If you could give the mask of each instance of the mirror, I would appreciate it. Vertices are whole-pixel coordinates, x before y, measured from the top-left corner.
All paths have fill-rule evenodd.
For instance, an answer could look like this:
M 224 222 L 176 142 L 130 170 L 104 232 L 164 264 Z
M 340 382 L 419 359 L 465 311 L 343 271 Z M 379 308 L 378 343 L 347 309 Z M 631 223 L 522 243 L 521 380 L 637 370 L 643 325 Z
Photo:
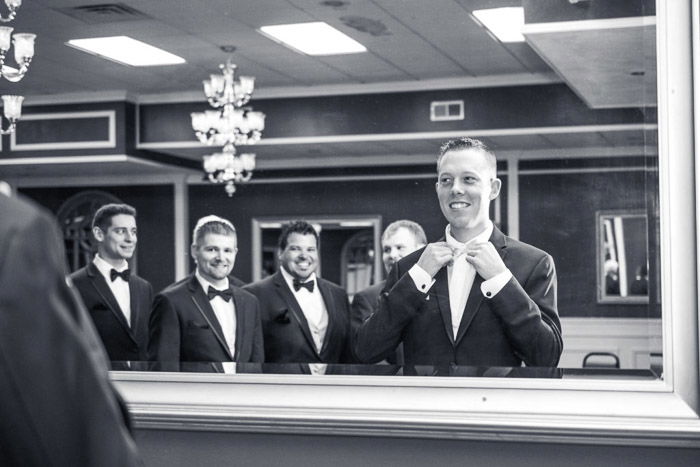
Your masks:
M 640 211 L 622 211 L 598 211 L 597 216 L 597 268 L 598 302 L 603 303 L 636 304 L 649 302 L 649 262 L 647 232 L 647 217 L 645 213 Z

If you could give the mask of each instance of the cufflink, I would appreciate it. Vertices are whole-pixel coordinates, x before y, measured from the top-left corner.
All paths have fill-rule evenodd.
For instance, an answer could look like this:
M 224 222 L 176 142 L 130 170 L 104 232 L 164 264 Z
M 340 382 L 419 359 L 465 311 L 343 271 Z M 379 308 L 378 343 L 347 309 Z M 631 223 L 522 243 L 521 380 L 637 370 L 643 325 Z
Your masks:
M 489 291 L 487 291 L 485 295 L 487 296 L 485 297 L 491 297 L 492 293 Z
M 422 284 L 421 286 L 421 290 L 422 288 L 423 290 L 426 288 L 426 284 Z

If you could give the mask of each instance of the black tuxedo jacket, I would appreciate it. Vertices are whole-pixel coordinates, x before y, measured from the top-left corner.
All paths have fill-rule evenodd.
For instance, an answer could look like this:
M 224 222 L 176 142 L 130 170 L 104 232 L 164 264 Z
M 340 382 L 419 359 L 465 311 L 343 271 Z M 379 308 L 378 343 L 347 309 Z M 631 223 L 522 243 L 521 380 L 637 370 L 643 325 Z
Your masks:
M 385 285 L 385 281 L 382 281 L 354 294 L 351 306 L 351 324 L 353 332 L 355 334 L 364 321 L 370 317 L 378 305 L 380 294 Z M 387 363 L 403 365 L 403 345 L 399 344 L 397 348 L 390 351 L 384 357 Z
M 151 360 L 161 362 L 253 362 L 262 363 L 264 359 L 262 335 L 258 300 L 252 295 L 235 286 L 231 286 L 236 316 L 235 354 L 232 355 L 225 340 L 221 326 L 210 304 L 206 294 L 193 273 L 188 278 L 175 283 L 158 294 L 155 299 L 150 319 L 148 355 Z
M 480 289 L 483 279 L 477 274 L 468 298 L 456 338 L 453 337 L 446 268 L 442 268 L 434 278 L 436 282 L 427 293 L 418 291 L 408 271 L 418 260 L 425 249 L 420 249 L 399 261 L 389 274 L 375 313 L 361 325 L 357 333 L 355 347 L 357 357 L 362 361 L 375 361 L 403 341 L 405 364 L 412 365 L 452 366 L 456 365 L 517 367 L 524 363 L 529 366 L 556 366 L 562 351 L 561 327 L 557 311 L 556 276 L 554 263 L 550 255 L 532 246 L 507 237 L 495 227 L 490 240 L 514 277 L 491 299 L 485 299 Z
M 111 361 L 147 361 L 148 324 L 153 298 L 152 285 L 142 278 L 132 274 L 129 281 L 131 313 L 131 326 L 127 321 L 117 301 L 103 276 L 92 261 L 88 265 L 74 272 L 70 277 L 81 296 L 91 317 Z
M 273 275 L 245 287 L 244 289 L 254 294 L 260 300 L 266 361 L 270 363 L 349 363 L 353 361 L 350 340 L 350 314 L 347 294 L 342 288 L 326 280 L 317 277 L 317 283 L 328 312 L 328 326 L 321 352 L 317 351 L 305 316 L 292 292 L 285 281 L 280 271 Z
M 67 282 L 63 241 L 55 221 L 47 213 L 28 202 L 0 195 L 0 402 L 0 466 L 42 466 L 49 465 L 66 466 L 93 465 L 122 467 L 140 465 L 135 446 L 125 424 L 126 408 L 112 386 L 107 373 L 107 358 L 91 321 L 77 293 Z

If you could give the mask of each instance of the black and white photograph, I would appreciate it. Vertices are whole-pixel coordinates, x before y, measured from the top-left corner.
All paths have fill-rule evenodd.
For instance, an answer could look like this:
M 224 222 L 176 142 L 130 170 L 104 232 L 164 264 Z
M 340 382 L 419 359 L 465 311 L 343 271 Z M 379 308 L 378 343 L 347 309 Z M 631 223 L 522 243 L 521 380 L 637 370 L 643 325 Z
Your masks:
M 466 466 L 695 466 L 700 458 L 700 201 L 696 154 L 700 153 L 700 0 L 2 0 L 0 8 L 0 466 Z

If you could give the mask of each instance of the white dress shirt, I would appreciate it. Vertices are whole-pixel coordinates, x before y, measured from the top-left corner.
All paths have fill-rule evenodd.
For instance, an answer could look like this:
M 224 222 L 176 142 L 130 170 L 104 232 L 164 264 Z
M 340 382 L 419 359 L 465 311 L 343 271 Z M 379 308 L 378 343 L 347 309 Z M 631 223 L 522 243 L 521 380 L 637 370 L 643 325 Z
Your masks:
M 490 221 L 486 229 L 465 243 L 459 242 L 451 235 L 450 226 L 446 227 L 445 234 L 446 242 L 453 251 L 454 256 L 452 264 L 447 266 L 449 300 L 453 333 L 453 337 L 456 338 L 469 295 L 476 275 L 476 271 L 473 265 L 466 260 L 466 250 L 470 244 L 487 242 L 493 231 L 493 225 Z M 507 270 L 481 283 L 481 292 L 485 297 L 492 298 L 502 289 L 512 276 L 511 271 Z M 427 293 L 435 281 L 431 276 L 416 264 L 408 271 L 419 291 Z
M 234 301 L 232 299 L 228 302 L 218 295 L 209 300 L 209 302 L 219 323 L 222 330 L 224 339 L 230 352 L 231 356 L 235 358 L 235 347 L 236 325 L 237 327 Z M 209 287 L 221 290 L 221 288 L 216 287 L 201 276 L 197 269 L 194 275 L 203 289 L 206 296 Z M 222 362 L 224 367 L 225 373 L 235 373 L 235 362 Z M 224 288 L 231 287 L 226 278 L 227 284 Z
M 309 326 L 316 349 L 319 354 L 322 348 L 326 333 L 328 324 L 328 313 L 322 296 L 319 289 L 315 273 L 312 273 L 310 277 L 303 282 L 314 281 L 314 288 L 313 292 L 309 292 L 306 288 L 301 288 L 297 291 L 294 290 L 293 283 L 294 277 L 283 268 L 279 268 L 289 288 L 292 292 L 304 315 Z
M 119 267 L 114 267 L 96 253 L 93 263 L 106 280 L 107 284 L 115 298 L 129 326 L 131 326 L 131 315 L 129 282 L 125 281 L 120 277 L 116 277 L 112 282 L 110 273 L 112 269 L 121 272 L 129 268 L 126 260 L 123 260 Z

